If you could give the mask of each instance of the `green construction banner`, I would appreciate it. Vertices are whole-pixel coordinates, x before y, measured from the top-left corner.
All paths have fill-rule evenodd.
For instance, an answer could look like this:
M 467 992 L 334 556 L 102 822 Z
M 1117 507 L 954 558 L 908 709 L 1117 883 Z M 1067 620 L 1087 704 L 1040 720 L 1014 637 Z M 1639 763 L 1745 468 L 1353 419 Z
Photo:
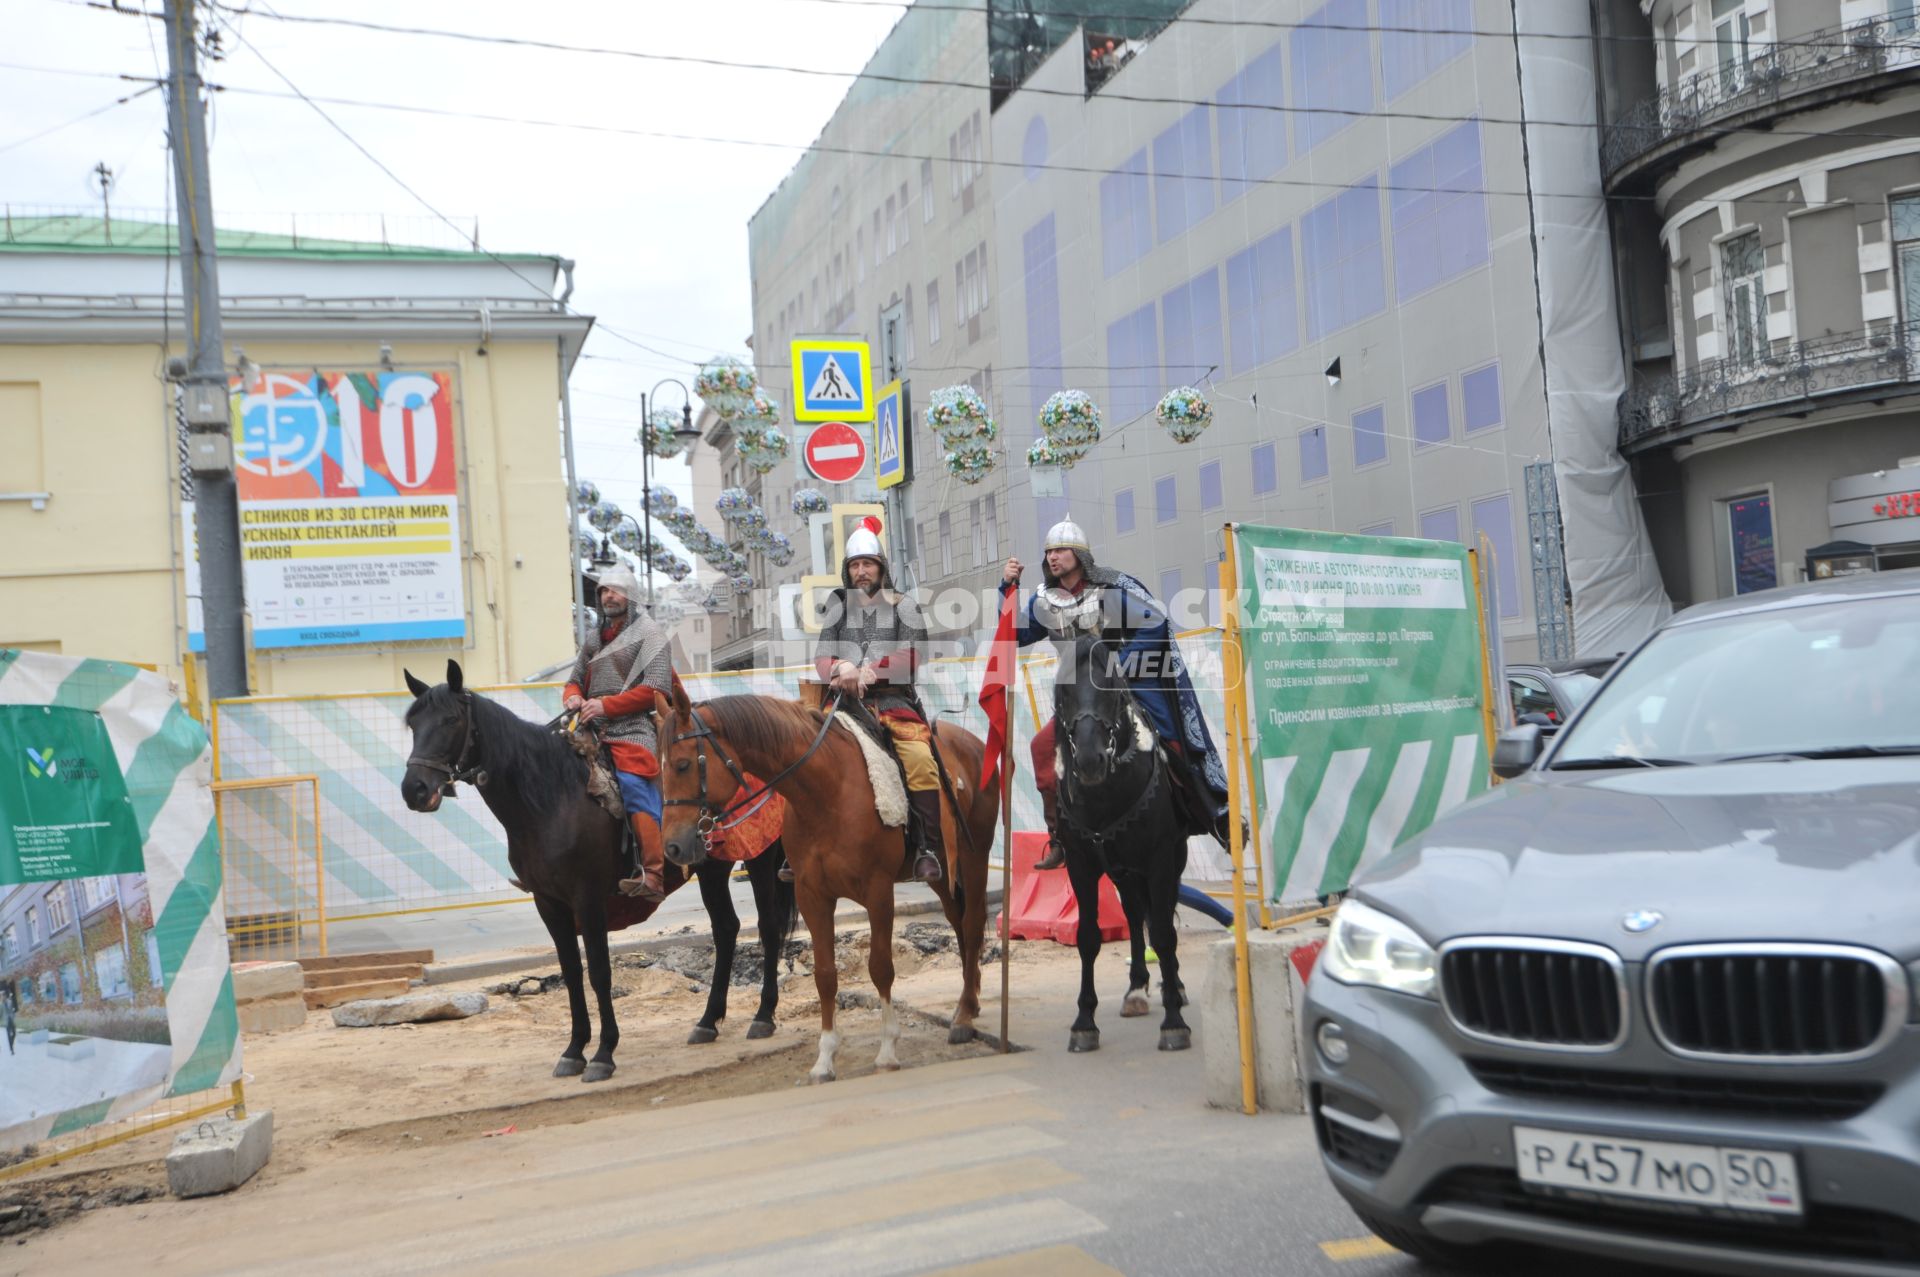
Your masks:
M 1252 748 L 1257 750 L 1262 845 L 1270 856 L 1269 895 L 1274 901 L 1301 901 L 1345 890 L 1359 870 L 1489 783 L 1483 718 L 1484 652 L 1469 552 L 1455 543 L 1240 525 L 1233 526 L 1241 598 Z
M 0 705 L 0 870 L 0 885 L 144 872 L 140 832 L 107 728 L 96 711 L 60 706 Z

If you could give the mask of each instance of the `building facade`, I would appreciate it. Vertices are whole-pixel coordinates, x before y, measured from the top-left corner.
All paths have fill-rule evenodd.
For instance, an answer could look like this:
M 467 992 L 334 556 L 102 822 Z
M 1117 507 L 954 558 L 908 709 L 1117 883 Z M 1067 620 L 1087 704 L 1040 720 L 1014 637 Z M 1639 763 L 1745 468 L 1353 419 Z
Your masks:
M 163 994 L 159 951 L 145 875 L 131 874 L 0 887 L 0 996 L 10 997 L 27 1021 L 56 1007 L 120 1003 L 156 1006 Z
M 1621 0 L 1595 6 L 1605 32 L 1608 128 L 1602 142 L 1625 307 L 1622 339 L 1636 379 L 1620 410 L 1620 447 L 1633 461 L 1668 586 L 1677 601 L 1723 597 L 1840 571 L 1920 565 L 1920 16 L 1909 0 Z
M 439 476 L 430 522 L 440 558 L 431 598 L 404 582 L 362 599 L 294 589 L 286 600 L 249 597 L 252 688 L 259 695 L 397 688 L 404 664 L 436 668 L 436 657 L 458 656 L 475 684 L 507 682 L 572 650 L 569 513 L 559 392 L 591 322 L 567 309 L 571 262 L 224 231 L 220 237 L 224 329 L 241 404 L 235 454 L 284 480 L 304 466 L 314 492 L 361 491 L 405 497 L 412 466 Z M 0 237 L 0 545 L 0 644 L 147 663 L 178 678 L 194 642 L 190 497 L 166 357 L 182 348 L 173 227 L 74 217 L 14 218 Z M 320 451 L 332 412 L 359 415 L 372 446 L 393 445 L 384 462 Z M 337 642 L 336 634 L 408 634 L 411 615 L 437 605 L 443 618 L 433 639 Z M 302 503 L 288 500 L 247 533 L 246 549 L 269 553 Z M 329 618 L 361 607 L 375 620 L 391 609 L 393 626 L 331 629 Z M 271 646 L 266 630 L 296 630 L 295 642 Z M 441 434 L 418 433 L 435 413 Z M 337 501 L 316 519 L 341 519 Z

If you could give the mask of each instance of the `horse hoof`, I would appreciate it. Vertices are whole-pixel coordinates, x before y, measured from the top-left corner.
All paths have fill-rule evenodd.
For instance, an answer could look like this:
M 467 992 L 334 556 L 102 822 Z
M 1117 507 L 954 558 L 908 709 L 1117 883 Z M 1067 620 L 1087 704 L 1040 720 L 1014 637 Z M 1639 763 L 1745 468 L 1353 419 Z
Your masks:
M 562 1057 L 555 1066 L 552 1076 L 559 1078 L 577 1076 L 583 1073 L 586 1069 L 586 1061 L 580 1058 Z
M 971 1025 L 956 1024 L 950 1030 L 948 1040 L 949 1045 L 964 1044 L 975 1040 L 978 1036 L 977 1030 Z
M 819 1085 L 835 1081 L 837 1076 L 832 1070 L 826 1071 L 814 1071 L 809 1073 L 808 1080 L 813 1085 Z
M 582 1080 L 585 1084 L 605 1081 L 611 1078 L 615 1071 L 615 1064 L 610 1061 L 593 1061 L 586 1066 Z
M 704 1025 L 696 1025 L 689 1034 L 687 1041 L 688 1045 L 697 1045 L 715 1042 L 718 1037 L 717 1027 Z
M 1069 1051 L 1073 1053 L 1084 1053 L 1098 1050 L 1100 1046 L 1100 1035 L 1097 1029 L 1079 1030 L 1070 1032 Z
M 1144 1016 L 1148 1014 L 1150 1009 L 1149 999 L 1143 991 L 1130 991 L 1123 1000 L 1120 1015 L 1128 1018 Z
M 1163 1029 L 1159 1035 L 1158 1049 L 1162 1051 L 1180 1051 L 1189 1049 L 1191 1045 L 1191 1031 L 1185 1027 L 1177 1029 Z
M 771 1037 L 776 1029 L 771 1021 L 757 1019 L 750 1022 L 745 1037 L 750 1040 L 757 1040 Z

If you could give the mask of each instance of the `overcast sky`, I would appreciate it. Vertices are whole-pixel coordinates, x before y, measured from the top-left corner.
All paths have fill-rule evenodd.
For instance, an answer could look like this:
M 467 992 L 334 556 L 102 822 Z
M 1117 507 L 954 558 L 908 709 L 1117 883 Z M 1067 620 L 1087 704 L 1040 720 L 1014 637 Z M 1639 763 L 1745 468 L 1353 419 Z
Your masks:
M 691 383 L 694 365 L 720 351 L 744 355 L 751 328 L 746 222 L 830 116 L 849 80 L 513 47 L 281 22 L 262 12 L 238 18 L 226 61 L 207 67 L 210 82 L 286 93 L 268 62 L 308 95 L 782 144 L 746 146 L 596 133 L 329 104 L 324 110 L 435 209 L 467 228 L 477 216 L 483 247 L 569 256 L 578 262 L 574 306 L 654 348 L 650 353 L 597 328 L 572 379 L 579 470 L 627 509 L 639 511 L 638 396 L 664 376 Z M 17 212 L 98 212 L 97 163 L 113 169 L 115 214 L 159 218 L 168 201 L 163 96 L 150 94 L 21 146 L 21 140 L 102 107 L 133 88 L 116 75 L 154 76 L 165 64 L 160 23 L 90 8 L 79 0 L 0 0 L 0 197 Z M 268 0 L 258 7 L 282 14 L 323 15 L 617 49 L 857 71 L 900 17 L 902 6 L 789 0 L 550 0 L 542 4 L 496 0 Z M 215 219 L 266 230 L 298 212 L 302 233 L 377 240 L 383 214 L 390 240 L 448 244 L 451 233 L 303 101 L 222 93 L 211 120 Z M 686 469 L 670 462 L 683 494 Z

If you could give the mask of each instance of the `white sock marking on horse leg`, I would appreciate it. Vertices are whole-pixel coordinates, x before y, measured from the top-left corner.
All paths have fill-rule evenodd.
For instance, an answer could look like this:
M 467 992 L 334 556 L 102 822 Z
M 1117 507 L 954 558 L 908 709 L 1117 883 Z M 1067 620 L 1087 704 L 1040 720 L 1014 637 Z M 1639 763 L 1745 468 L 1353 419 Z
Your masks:
M 899 1018 L 890 999 L 881 999 L 881 1014 L 882 1018 L 881 1043 L 875 1066 L 880 1071 L 894 1071 L 900 1067 L 896 1046 L 900 1031 Z
M 831 1081 L 836 1078 L 834 1062 L 840 1043 L 840 1036 L 838 1030 L 829 1030 L 822 1033 L 819 1048 L 819 1054 L 815 1064 L 809 1075 L 815 1083 Z

